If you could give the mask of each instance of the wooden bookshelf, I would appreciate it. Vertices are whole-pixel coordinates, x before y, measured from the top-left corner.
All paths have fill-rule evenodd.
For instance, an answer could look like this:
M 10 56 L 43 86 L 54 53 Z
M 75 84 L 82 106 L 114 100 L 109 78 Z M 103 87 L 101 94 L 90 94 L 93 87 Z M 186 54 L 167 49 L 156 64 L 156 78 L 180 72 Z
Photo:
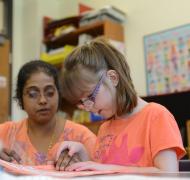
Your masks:
M 2 35 L 0 35 L 0 38 L 2 38 L 4 39 L 0 41 L 0 59 L 1 63 L 0 68 L 0 78 L 2 78 L 0 81 L 0 99 L 1 97 L 0 104 L 0 123 L 7 121 L 9 117 L 10 113 L 10 72 L 9 55 L 9 41 Z M 2 82 L 2 80 L 5 80 L 5 82 Z
M 73 31 L 67 34 L 62 35 L 62 36 L 57 38 L 53 40 L 45 40 L 44 42 L 48 48 L 49 49 L 55 49 L 61 47 L 62 47 L 67 44 L 72 45 L 77 45 L 78 43 L 79 36 L 82 34 L 88 34 L 94 37 L 103 36 L 104 36 L 107 38 L 108 38 L 119 41 L 124 42 L 124 32 L 123 27 L 121 24 L 117 23 L 107 20 L 103 21 L 101 21 L 93 23 L 89 25 L 87 25 L 80 27 Z

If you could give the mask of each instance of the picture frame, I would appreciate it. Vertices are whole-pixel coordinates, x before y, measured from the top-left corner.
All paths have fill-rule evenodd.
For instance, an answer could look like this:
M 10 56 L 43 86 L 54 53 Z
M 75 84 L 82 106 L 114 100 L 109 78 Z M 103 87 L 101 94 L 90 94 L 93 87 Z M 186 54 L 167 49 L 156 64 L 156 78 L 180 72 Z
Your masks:
M 155 95 L 172 93 L 177 92 L 185 91 L 190 89 L 190 24 L 186 24 L 181 26 L 162 31 L 151 34 L 144 36 L 144 47 L 145 63 L 146 73 L 147 91 L 147 95 Z

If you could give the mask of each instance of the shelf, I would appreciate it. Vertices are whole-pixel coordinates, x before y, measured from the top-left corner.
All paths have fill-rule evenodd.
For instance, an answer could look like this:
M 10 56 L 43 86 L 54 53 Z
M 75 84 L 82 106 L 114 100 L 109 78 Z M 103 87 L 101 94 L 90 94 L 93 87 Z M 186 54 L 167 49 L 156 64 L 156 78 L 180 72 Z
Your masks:
M 79 35 L 84 34 L 82 33 L 88 34 L 94 37 L 101 36 L 109 37 L 110 38 L 115 40 L 124 41 L 123 32 L 123 28 L 121 24 L 119 24 L 106 20 L 105 21 L 101 21 L 88 25 L 80 27 L 77 29 L 54 40 L 48 40 L 44 42 L 46 45 L 48 49 L 55 49 L 63 46 L 67 44 L 72 45 L 78 45 L 78 39 Z M 118 33 L 115 33 L 116 32 Z
M 94 37 L 99 36 L 97 35 L 103 34 L 103 28 L 104 24 L 103 22 L 99 22 L 93 25 L 89 25 L 82 27 L 79 28 L 74 31 L 64 35 L 54 40 L 50 41 L 46 41 L 45 44 L 49 47 L 47 48 L 53 49 L 58 48 L 67 44 L 72 45 L 77 45 L 78 43 L 78 36 L 81 34 L 86 33 L 92 35 Z

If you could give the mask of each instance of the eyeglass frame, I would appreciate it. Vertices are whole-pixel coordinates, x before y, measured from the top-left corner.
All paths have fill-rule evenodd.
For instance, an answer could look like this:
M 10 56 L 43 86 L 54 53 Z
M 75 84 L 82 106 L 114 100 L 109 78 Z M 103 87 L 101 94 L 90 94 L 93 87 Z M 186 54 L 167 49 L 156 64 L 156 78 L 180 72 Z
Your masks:
M 26 96 L 30 99 L 32 100 L 36 100 L 35 101 L 40 99 L 42 96 L 46 98 L 44 99 L 49 99 L 53 97 L 55 95 L 56 91 L 56 87 L 52 86 L 51 88 L 53 89 L 53 92 L 50 92 L 54 94 L 48 95 L 48 93 L 49 93 L 47 89 L 46 91 L 48 92 L 43 92 L 43 96 L 41 93 L 38 88 L 36 91 L 36 89 L 32 89 L 32 88 L 27 90 L 22 94 Z M 33 91 L 34 92 L 33 97 L 31 96 L 32 94 L 31 92 Z
M 84 100 L 79 100 L 79 103 L 78 101 L 77 106 L 82 105 L 88 110 L 94 106 L 96 97 L 97 97 L 97 95 L 99 92 L 100 86 L 102 85 L 104 78 L 105 80 L 106 74 L 107 73 L 103 73 L 100 78 L 100 80 L 99 80 L 91 94 Z

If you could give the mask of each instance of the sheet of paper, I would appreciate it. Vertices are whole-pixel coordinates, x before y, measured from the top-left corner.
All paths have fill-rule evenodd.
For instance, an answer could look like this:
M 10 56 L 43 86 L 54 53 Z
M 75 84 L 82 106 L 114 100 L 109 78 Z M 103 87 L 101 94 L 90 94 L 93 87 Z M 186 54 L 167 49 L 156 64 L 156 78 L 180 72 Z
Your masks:
M 60 178 L 56 178 L 44 176 L 16 176 L 3 172 L 1 172 L 0 175 L 0 179 L 5 180 L 60 180 Z
M 0 159 L 0 166 L 4 167 L 4 170 L 7 172 L 17 175 L 36 175 L 47 176 L 63 178 L 69 178 L 73 177 L 86 176 L 104 174 L 110 174 L 117 173 L 114 171 L 86 171 L 74 172 L 56 171 L 55 169 L 52 165 L 36 166 L 25 166 L 18 164 L 16 164 L 4 161 Z
M 71 179 L 94 180 L 164 180 L 189 180 L 190 178 L 190 173 L 189 171 L 188 177 L 179 177 L 180 174 L 174 173 L 149 173 L 143 174 L 133 173 L 129 173 L 126 171 L 90 171 L 72 172 L 56 171 L 53 166 L 47 165 L 49 166 L 25 166 L 7 162 L 2 160 L 0 160 L 0 166 L 4 167 L 5 171 L 0 172 L 0 179 L 13 180 L 54 180 L 67 179 Z M 25 175 L 23 176 L 13 176 L 15 175 Z
M 180 177 L 163 177 L 162 175 L 159 177 L 151 176 L 139 175 L 121 174 L 112 174 L 92 176 L 78 177 L 63 178 L 59 178 L 43 176 L 15 176 L 2 172 L 0 174 L 0 179 L 11 180 L 58 180 L 62 179 L 71 180 L 71 179 L 78 180 L 189 180 L 190 178 Z
M 82 180 L 189 180 L 190 178 L 188 177 L 184 178 L 186 177 L 158 177 L 150 176 L 146 177 L 148 176 L 138 175 L 132 175 L 125 174 L 121 175 L 103 175 L 84 177 L 79 177 L 79 178 L 77 177 L 77 180 L 81 179 Z M 74 178 L 75 180 L 76 180 L 76 178 Z

